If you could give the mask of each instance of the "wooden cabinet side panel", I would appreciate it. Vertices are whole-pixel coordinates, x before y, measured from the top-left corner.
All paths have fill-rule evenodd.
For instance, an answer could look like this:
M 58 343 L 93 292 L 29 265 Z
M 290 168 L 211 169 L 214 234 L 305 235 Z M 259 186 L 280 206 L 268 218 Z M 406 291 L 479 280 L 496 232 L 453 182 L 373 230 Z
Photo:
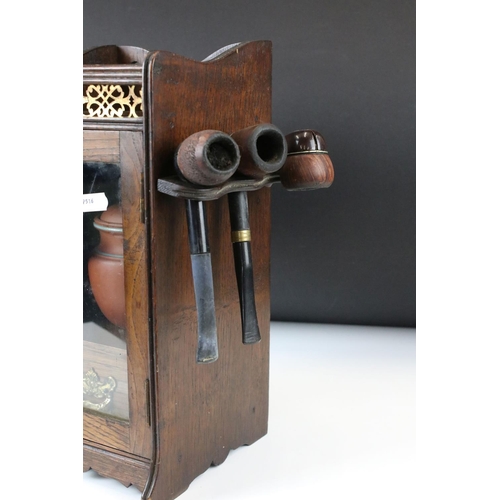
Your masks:
M 173 173 L 173 155 L 180 142 L 194 132 L 205 129 L 215 129 L 230 133 L 245 127 L 271 121 L 271 51 L 269 42 L 252 42 L 216 61 L 201 64 L 169 53 L 157 53 L 150 59 L 148 96 L 150 113 L 150 176 L 154 330 L 158 443 L 155 456 L 156 478 L 144 491 L 144 498 L 168 500 L 174 498 L 187 488 L 190 482 L 211 465 L 223 462 L 230 450 L 255 441 L 267 433 L 269 368 L 269 330 L 270 190 L 266 188 L 249 194 L 256 297 L 262 340 L 254 345 L 242 345 L 239 304 L 231 242 L 227 197 L 206 204 L 214 281 L 220 359 L 208 365 L 196 364 L 197 325 L 184 201 L 156 192 L 156 180 Z

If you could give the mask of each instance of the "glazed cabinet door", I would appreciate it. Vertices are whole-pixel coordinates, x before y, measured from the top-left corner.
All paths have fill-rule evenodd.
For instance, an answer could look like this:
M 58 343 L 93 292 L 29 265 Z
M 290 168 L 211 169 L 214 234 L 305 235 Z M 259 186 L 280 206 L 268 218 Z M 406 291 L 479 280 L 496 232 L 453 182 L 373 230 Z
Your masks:
M 84 130 L 83 145 L 83 183 L 84 199 L 83 222 L 83 399 L 84 441 L 88 446 L 146 458 L 151 458 L 151 429 L 149 407 L 149 319 L 148 251 L 143 209 L 143 183 L 144 161 L 142 131 Z

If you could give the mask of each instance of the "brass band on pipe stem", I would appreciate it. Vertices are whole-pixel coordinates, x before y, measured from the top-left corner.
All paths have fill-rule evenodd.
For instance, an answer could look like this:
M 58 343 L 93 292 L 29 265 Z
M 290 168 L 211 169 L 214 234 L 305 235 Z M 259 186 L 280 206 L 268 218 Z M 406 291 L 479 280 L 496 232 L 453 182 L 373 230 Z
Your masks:
M 250 229 L 245 229 L 247 230 L 232 231 L 231 236 L 232 243 L 236 243 L 240 242 L 251 241 L 251 233 Z

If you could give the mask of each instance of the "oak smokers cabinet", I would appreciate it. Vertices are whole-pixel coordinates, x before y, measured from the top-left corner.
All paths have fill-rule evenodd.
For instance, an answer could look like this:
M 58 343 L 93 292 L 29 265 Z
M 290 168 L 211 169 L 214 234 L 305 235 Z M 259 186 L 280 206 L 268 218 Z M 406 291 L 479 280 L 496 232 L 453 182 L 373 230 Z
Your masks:
M 329 187 L 335 175 L 322 135 L 313 130 L 294 131 L 285 136 L 271 122 L 271 44 L 265 41 L 229 45 L 199 63 L 167 52 L 112 46 L 99 47 L 84 53 L 83 122 L 84 250 L 84 366 L 83 389 L 84 423 L 84 467 L 142 489 L 144 499 L 173 499 L 185 490 L 193 479 L 211 465 L 223 463 L 230 450 L 255 441 L 266 433 L 268 416 L 270 296 L 269 292 L 270 186 L 279 182 L 287 190 L 298 191 Z
M 138 487 L 144 499 L 173 499 L 185 490 L 193 479 L 212 465 L 222 463 L 232 449 L 255 442 L 267 433 L 268 401 L 270 294 L 270 188 L 247 191 L 251 228 L 255 300 L 262 341 L 249 345 L 242 344 L 239 300 L 234 267 L 227 200 L 225 196 L 205 202 L 210 239 L 219 355 L 218 361 L 208 364 L 196 363 L 197 322 L 184 199 L 159 192 L 157 181 L 175 175 L 173 155 L 181 142 L 196 131 L 214 129 L 230 134 L 252 125 L 271 122 L 271 44 L 265 40 L 228 46 L 201 63 L 164 51 L 150 52 L 134 47 L 103 46 L 83 53 L 83 130 L 84 240 L 83 257 L 84 341 L 83 450 L 84 468 Z M 113 267 L 115 280 L 102 276 Z

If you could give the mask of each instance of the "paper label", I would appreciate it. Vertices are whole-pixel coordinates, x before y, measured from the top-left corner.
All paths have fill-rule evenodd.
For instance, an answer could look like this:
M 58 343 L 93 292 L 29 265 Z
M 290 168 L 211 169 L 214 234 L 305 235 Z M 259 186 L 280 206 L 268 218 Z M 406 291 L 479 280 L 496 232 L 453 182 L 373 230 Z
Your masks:
M 83 212 L 94 212 L 103 211 L 107 210 L 108 206 L 108 200 L 105 193 L 94 193 L 90 194 L 83 194 Z

